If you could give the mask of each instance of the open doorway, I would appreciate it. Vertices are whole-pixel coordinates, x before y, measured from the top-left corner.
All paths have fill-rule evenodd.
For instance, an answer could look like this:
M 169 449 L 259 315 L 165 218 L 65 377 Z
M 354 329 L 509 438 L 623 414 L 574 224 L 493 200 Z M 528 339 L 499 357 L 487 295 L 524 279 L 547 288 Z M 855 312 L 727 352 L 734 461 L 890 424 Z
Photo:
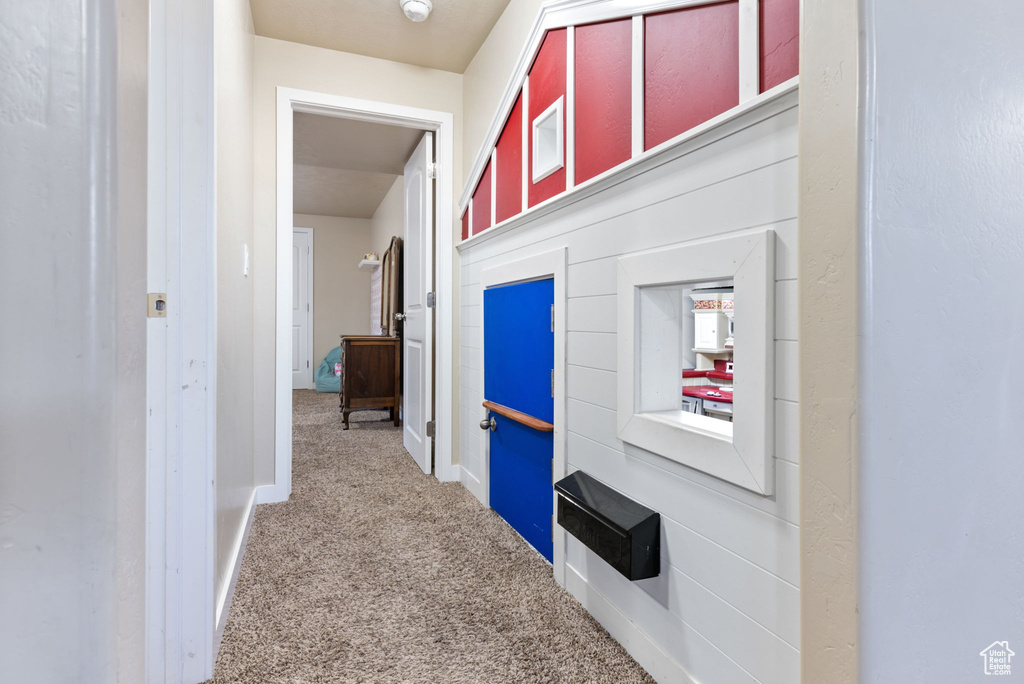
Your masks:
M 382 332 L 400 337 L 402 385 L 397 411 L 401 411 L 406 447 L 421 468 L 443 480 L 459 479 L 451 454 L 451 302 L 453 117 L 449 114 L 278 88 L 278 183 L 277 338 L 275 484 L 260 501 L 287 500 L 291 482 L 292 387 L 302 387 L 295 374 L 307 362 L 314 387 L 325 362 L 334 376 L 329 352 L 339 345 L 340 337 L 380 336 L 386 303 L 375 309 L 375 280 L 383 280 L 384 256 L 398 237 L 402 245 L 402 310 L 395 310 L 398 325 Z M 305 302 L 297 303 L 302 240 L 295 229 L 309 229 L 312 281 L 310 300 L 312 353 L 306 361 L 294 352 L 305 341 L 297 324 Z

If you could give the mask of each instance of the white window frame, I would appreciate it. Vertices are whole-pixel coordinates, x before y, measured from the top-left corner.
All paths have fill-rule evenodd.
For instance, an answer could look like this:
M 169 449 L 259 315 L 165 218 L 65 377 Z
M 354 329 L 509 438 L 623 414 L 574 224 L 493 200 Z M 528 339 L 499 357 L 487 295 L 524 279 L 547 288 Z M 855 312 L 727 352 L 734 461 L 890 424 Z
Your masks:
M 551 104 L 548 108 L 534 119 L 532 123 L 532 182 L 537 183 L 558 170 L 564 167 L 565 159 L 565 151 L 564 146 L 565 138 L 564 98 L 560 96 L 556 101 Z M 555 120 L 555 143 L 556 153 L 554 159 L 542 166 L 540 165 L 539 142 L 540 126 L 553 116 Z
M 712 475 L 763 495 L 771 495 L 774 490 L 774 299 L 775 234 L 769 229 L 619 258 L 618 263 L 618 388 L 617 435 L 623 442 Z M 639 300 L 641 287 L 731 279 L 734 283 L 735 300 L 742 308 L 743 334 L 733 352 L 738 371 L 730 436 L 724 422 L 682 412 L 639 412 L 638 370 L 639 360 Z

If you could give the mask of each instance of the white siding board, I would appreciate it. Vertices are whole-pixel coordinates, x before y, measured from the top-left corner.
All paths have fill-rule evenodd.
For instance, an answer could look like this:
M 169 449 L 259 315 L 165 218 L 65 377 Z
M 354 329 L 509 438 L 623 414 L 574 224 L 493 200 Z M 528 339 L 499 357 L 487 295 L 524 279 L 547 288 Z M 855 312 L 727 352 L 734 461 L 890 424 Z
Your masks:
M 799 396 L 798 385 L 798 343 L 791 341 L 777 341 L 775 345 L 775 398 L 796 402 Z
M 797 341 L 799 323 L 798 316 L 798 289 L 796 280 L 776 281 L 775 300 L 775 340 Z
M 775 412 L 776 426 L 775 430 L 776 458 L 799 465 L 799 405 L 795 402 L 776 400 L 775 405 Z
M 473 396 L 480 392 L 482 387 L 481 382 L 481 373 L 476 369 L 463 365 L 460 377 L 460 384 L 464 391 Z M 467 351 L 477 351 L 475 350 L 464 350 Z
M 460 340 L 461 349 L 480 349 L 481 328 L 474 326 L 460 326 L 461 335 Z
M 798 588 L 673 520 L 662 517 L 662 561 L 686 574 L 728 603 L 780 637 L 790 645 L 797 647 L 800 639 L 799 596 Z
M 462 325 L 468 327 L 482 327 L 483 323 L 482 318 L 482 305 L 474 304 L 466 304 L 460 308 L 462 315 Z
M 653 641 L 666 652 L 675 656 L 696 681 L 717 684 L 761 684 L 718 647 L 648 594 L 634 586 L 582 544 L 570 537 L 567 552 L 567 563 L 587 580 L 588 584 L 615 605 L 623 607 L 629 618 Z
M 585 297 L 603 295 L 615 295 L 617 286 L 616 278 L 617 264 L 615 258 L 568 265 L 567 288 L 567 296 L 571 299 L 577 297 Z M 572 254 L 572 249 L 570 249 L 570 261 Z
M 616 408 L 617 400 L 616 389 L 617 375 L 613 372 L 568 364 L 567 369 L 567 396 L 583 400 L 612 410 Z
M 797 226 L 797 219 L 778 222 L 774 227 L 776 235 L 776 271 L 775 276 L 776 280 L 783 280 L 796 279 L 798 275 Z
M 462 354 L 461 363 L 464 368 L 472 370 L 482 371 L 482 352 L 479 348 L 462 347 Z
M 568 364 L 608 371 L 614 371 L 617 364 L 617 350 L 616 335 L 605 333 L 578 333 L 569 332 L 567 336 L 567 360 Z
M 629 445 L 625 452 L 627 458 L 645 462 L 662 471 L 718 493 L 744 505 L 753 507 L 797 526 L 799 520 L 799 479 L 798 468 L 790 463 L 775 467 L 777 493 L 766 497 L 671 460 Z M 568 405 L 569 431 L 584 436 L 618 452 L 624 452 L 624 444 L 616 436 L 615 411 L 602 408 L 586 397 L 577 398 L 570 395 Z
M 797 682 L 800 675 L 799 651 L 676 568 L 668 566 L 657 577 L 636 582 L 636 587 L 649 595 L 719 648 L 725 652 L 743 668 L 761 682 Z
M 768 513 L 735 501 L 730 502 L 721 494 L 613 450 L 570 431 L 568 438 L 567 456 L 570 464 L 667 517 L 716 542 L 741 557 L 794 585 L 799 584 L 799 534 L 796 526 Z M 570 428 L 575 424 L 569 417 Z
M 612 333 L 616 332 L 617 320 L 617 300 L 615 296 L 608 295 L 595 297 L 573 298 L 568 300 L 567 328 L 568 332 L 603 332 Z
M 767 226 L 796 217 L 797 162 L 794 158 L 691 192 L 668 198 L 625 214 L 603 220 L 587 229 L 587 240 L 582 240 L 570 251 L 569 262 L 576 263 L 607 257 L 611 246 L 616 256 L 687 241 L 717 237 L 726 233 Z

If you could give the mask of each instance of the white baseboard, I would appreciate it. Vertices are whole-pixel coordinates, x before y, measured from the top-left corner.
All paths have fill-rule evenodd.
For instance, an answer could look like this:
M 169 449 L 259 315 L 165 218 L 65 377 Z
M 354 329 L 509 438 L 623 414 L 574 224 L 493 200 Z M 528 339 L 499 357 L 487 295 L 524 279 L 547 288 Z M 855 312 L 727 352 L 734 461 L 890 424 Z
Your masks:
M 268 503 L 278 503 L 288 501 L 290 494 L 290 484 L 288 487 L 276 485 L 264 485 L 256 488 L 255 493 L 257 505 Z
M 484 496 L 483 485 L 477 478 L 464 468 L 460 468 L 461 473 L 460 480 L 464 487 L 470 491 L 482 504 L 486 506 L 486 500 Z
M 593 616 L 659 684 L 698 684 L 687 672 L 620 611 L 595 589 L 570 564 L 565 564 L 565 587 L 584 607 Z
M 436 468 L 436 476 L 439 481 L 444 482 L 461 482 L 462 476 L 462 469 L 460 465 L 454 464 L 445 467 Z
M 216 605 L 216 627 L 213 650 L 215 663 L 222 640 L 235 589 L 241 568 L 253 521 L 257 497 L 257 488 L 250 497 L 245 523 L 236 541 L 233 554 L 231 577 L 222 595 L 218 597 L 218 601 Z

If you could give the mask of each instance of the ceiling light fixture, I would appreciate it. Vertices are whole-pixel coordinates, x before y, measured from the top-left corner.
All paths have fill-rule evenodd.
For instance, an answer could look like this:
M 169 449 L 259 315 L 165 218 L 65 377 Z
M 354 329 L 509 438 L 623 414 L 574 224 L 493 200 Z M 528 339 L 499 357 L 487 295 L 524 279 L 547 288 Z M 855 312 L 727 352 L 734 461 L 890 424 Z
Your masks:
M 432 10 L 432 5 L 431 0 L 399 0 L 400 6 L 407 17 L 414 22 L 421 22 L 426 20 Z

